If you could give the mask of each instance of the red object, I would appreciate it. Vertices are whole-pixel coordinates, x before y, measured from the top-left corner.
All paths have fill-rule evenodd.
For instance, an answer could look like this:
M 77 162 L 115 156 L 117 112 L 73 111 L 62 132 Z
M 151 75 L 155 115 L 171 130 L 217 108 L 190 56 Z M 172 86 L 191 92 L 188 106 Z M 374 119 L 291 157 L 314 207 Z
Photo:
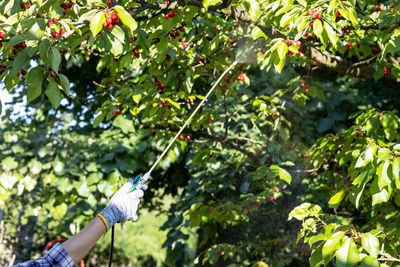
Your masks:
M 64 28 L 60 28 L 59 34 L 62 35 L 65 33 L 65 29 Z
M 118 14 L 113 13 L 111 16 L 111 19 L 114 20 L 118 20 L 119 19 L 117 15 Z
M 54 39 L 58 38 L 59 34 L 58 32 L 52 32 L 51 34 Z
M 1 39 L 5 38 L 5 36 L 4 32 L 0 32 L 0 37 Z
M 318 19 L 321 19 L 322 18 L 321 14 L 318 13 L 318 15 L 317 13 L 315 17 Z
M 307 89 L 306 87 L 304 90 L 305 93 L 308 93 L 309 91 L 308 87 Z
M 55 18 L 53 18 L 52 21 L 53 23 L 57 23 L 59 21 Z

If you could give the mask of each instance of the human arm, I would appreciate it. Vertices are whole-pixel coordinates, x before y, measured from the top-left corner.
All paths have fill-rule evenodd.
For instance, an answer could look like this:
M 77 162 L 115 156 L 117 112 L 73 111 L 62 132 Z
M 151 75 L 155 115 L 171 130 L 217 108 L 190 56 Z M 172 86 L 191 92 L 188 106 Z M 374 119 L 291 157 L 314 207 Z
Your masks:
M 127 183 L 115 193 L 105 208 L 82 230 L 77 234 L 60 245 L 58 242 L 51 250 L 42 257 L 36 260 L 33 260 L 22 263 L 16 265 L 16 267 L 46 267 L 50 266 L 71 267 L 80 262 L 80 260 L 84 258 L 100 237 L 117 222 L 123 222 L 132 219 L 136 213 L 140 200 L 143 195 L 143 190 L 147 190 L 147 185 L 143 184 L 136 187 L 139 189 L 132 192 L 129 192 L 133 182 L 133 179 L 128 179 Z

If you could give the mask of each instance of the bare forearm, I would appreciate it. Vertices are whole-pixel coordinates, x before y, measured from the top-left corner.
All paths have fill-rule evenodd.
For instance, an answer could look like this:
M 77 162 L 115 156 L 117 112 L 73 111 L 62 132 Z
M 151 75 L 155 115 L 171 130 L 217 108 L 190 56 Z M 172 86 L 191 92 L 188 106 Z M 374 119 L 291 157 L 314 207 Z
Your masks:
M 86 227 L 77 234 L 63 243 L 62 246 L 67 252 L 73 260 L 75 264 L 79 263 L 81 259 L 83 259 L 94 245 L 95 245 L 98 239 L 106 232 L 106 228 L 104 224 L 99 217 L 94 218 Z

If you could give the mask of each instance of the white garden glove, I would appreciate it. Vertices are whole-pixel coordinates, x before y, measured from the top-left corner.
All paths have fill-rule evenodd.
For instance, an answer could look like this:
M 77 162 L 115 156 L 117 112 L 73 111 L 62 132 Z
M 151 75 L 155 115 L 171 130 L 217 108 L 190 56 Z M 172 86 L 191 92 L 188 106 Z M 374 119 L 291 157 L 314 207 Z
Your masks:
M 108 204 L 97 216 L 101 218 L 108 231 L 114 224 L 118 222 L 122 222 L 130 220 L 136 216 L 137 209 L 140 202 L 140 198 L 143 197 L 144 193 L 143 191 L 147 189 L 147 184 L 138 185 L 136 190 L 132 192 L 128 192 L 132 188 L 133 179 L 129 178 L 127 182 L 114 194 Z

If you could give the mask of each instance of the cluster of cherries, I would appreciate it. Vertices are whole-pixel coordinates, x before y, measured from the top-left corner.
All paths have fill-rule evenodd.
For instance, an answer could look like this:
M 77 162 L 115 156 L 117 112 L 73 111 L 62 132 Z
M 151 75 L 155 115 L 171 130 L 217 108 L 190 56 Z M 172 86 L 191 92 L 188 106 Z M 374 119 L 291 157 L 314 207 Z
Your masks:
M 60 28 L 59 32 L 55 31 L 52 32 L 51 35 L 54 39 L 58 38 L 60 34 L 61 35 L 65 34 L 65 30 L 64 28 Z M 48 27 L 51 27 L 52 23 L 56 23 L 58 22 L 57 18 L 53 18 L 52 20 L 47 23 Z
M 306 87 L 306 83 L 303 82 L 299 85 L 303 88 L 304 88 L 304 92 L 307 93 L 309 92 L 309 89 L 307 88 L 304 87 Z
M 164 87 L 164 83 L 161 82 L 157 80 L 157 78 L 154 74 L 153 76 L 154 80 L 154 84 L 159 88 L 157 89 L 161 91 Z
M 106 18 L 106 22 L 104 22 L 103 27 L 110 29 L 115 25 L 117 25 L 119 23 L 119 19 L 120 19 L 118 14 L 116 13 L 112 13 L 111 15 Z
M 67 2 L 65 2 L 60 5 L 61 8 L 65 10 L 71 9 L 73 5 L 73 2 L 71 1 Z
M 65 10 L 62 11 L 63 15 L 66 15 L 67 10 L 72 8 L 74 3 L 71 1 L 67 2 L 65 2 L 60 5 L 61 8 Z
M 246 74 L 245 73 L 241 73 L 237 78 L 238 81 L 244 81 L 246 77 Z
M 309 16 L 311 16 L 316 19 L 320 19 L 322 18 L 321 14 L 317 13 L 314 11 L 308 11 L 307 14 Z
M 300 49 L 301 45 L 301 41 L 298 41 L 300 40 L 294 42 L 290 41 L 282 40 L 283 44 L 284 43 L 288 46 L 294 45 L 298 48 L 296 49 Z M 295 53 L 295 52 L 290 50 L 286 53 L 289 55 L 294 55 Z M 300 57 L 304 57 L 304 53 L 303 53 L 300 51 L 299 50 L 298 54 Z
M 391 74 L 391 69 L 386 67 L 385 65 L 384 70 L 384 75 L 386 76 L 390 76 Z
M 180 140 L 184 140 L 185 139 L 183 135 L 180 135 L 179 138 Z M 186 137 L 186 140 L 191 140 L 191 138 L 188 134 Z
M 167 18 L 172 18 L 176 16 L 177 16 L 177 11 L 173 11 L 173 12 L 168 13 L 164 15 L 164 18 L 169 19 Z

